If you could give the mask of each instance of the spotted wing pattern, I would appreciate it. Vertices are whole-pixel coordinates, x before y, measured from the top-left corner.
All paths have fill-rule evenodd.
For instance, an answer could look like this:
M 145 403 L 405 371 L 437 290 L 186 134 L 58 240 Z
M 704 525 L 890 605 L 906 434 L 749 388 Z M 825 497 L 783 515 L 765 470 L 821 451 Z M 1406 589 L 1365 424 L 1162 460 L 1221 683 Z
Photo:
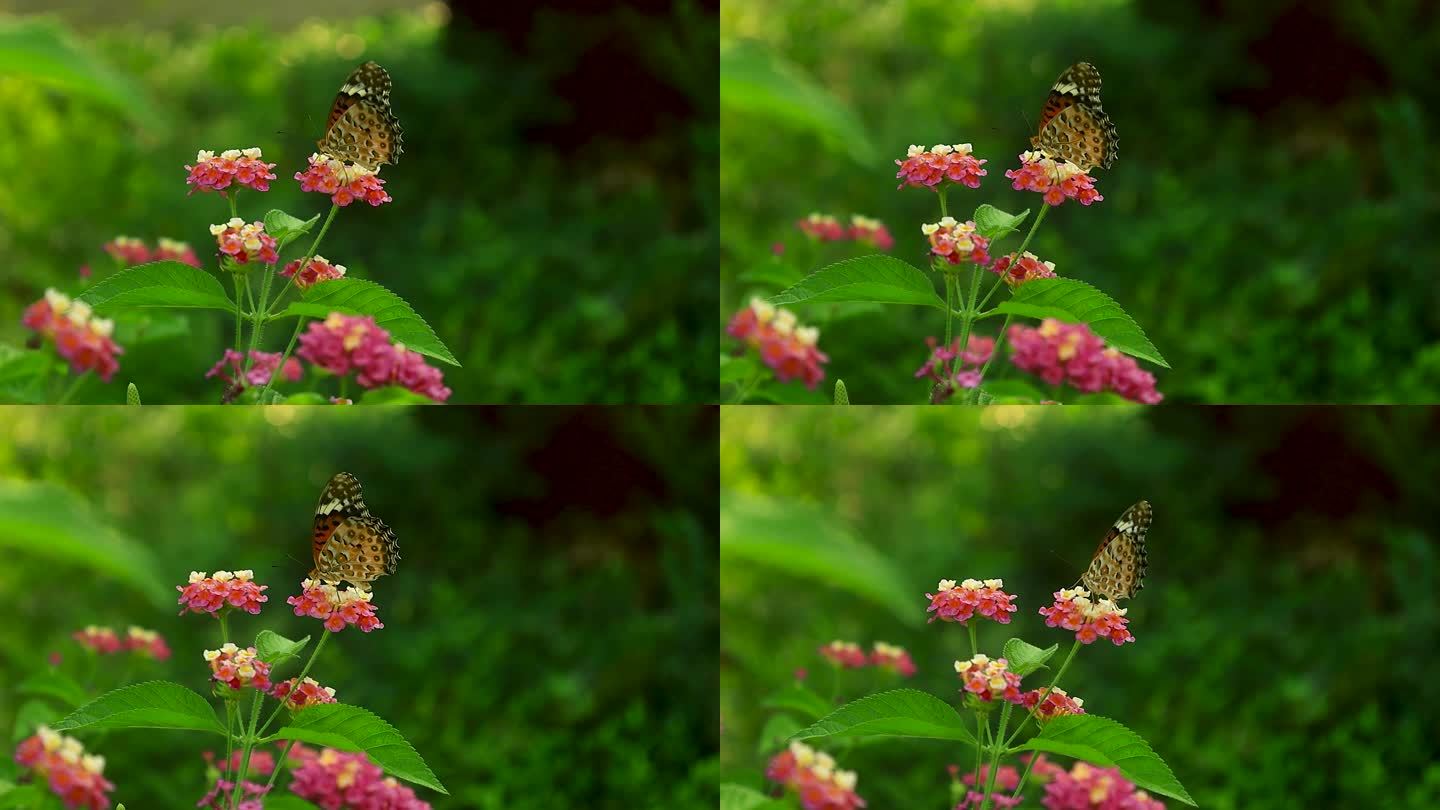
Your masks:
M 381 520 L 371 515 L 363 500 L 360 483 L 354 476 L 347 473 L 339 473 L 333 477 L 322 492 L 315 514 L 313 541 L 314 568 L 310 577 L 334 584 L 344 580 L 363 587 L 382 575 L 394 573 L 399 559 L 398 542 L 394 532 Z
M 1080 579 L 1091 593 L 1114 600 L 1131 598 L 1143 588 L 1147 567 L 1146 540 L 1152 517 L 1152 511 L 1149 502 L 1142 500 L 1132 506 L 1114 523 L 1096 551 L 1089 566 Z
M 1101 79 L 1098 70 L 1091 63 L 1082 62 L 1071 66 L 1055 82 L 1040 116 L 1037 134 L 1031 138 L 1032 146 L 1053 158 L 1074 163 L 1087 172 L 1096 167 L 1108 169 L 1113 163 L 1118 147 L 1118 135 L 1115 127 L 1101 105 L 1100 96 Z
M 383 164 L 395 164 L 403 151 L 403 132 L 390 107 L 391 79 L 387 71 L 372 60 L 356 68 L 342 85 L 332 105 L 324 137 L 316 143 L 320 151 L 344 161 L 355 163 L 372 170 Z

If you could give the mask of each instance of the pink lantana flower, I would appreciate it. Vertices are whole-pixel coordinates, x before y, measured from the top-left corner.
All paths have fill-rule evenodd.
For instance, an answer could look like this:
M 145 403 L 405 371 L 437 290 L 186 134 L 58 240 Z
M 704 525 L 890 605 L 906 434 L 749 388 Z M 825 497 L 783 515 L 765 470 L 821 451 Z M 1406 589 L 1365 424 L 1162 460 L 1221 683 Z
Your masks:
M 324 808 L 354 808 L 358 810 L 430 810 L 431 805 L 417 798 L 413 790 L 384 775 L 382 769 L 370 761 L 364 753 L 345 753 L 327 748 L 318 752 L 298 744 L 290 755 L 301 762 L 294 770 L 290 788 L 295 794 Z
M 272 171 L 276 164 L 263 162 L 261 151 L 257 146 L 242 150 L 229 149 L 218 155 L 205 149 L 198 152 L 195 164 L 185 166 L 188 173 L 186 183 L 191 186 L 190 194 L 197 190 L 208 191 L 223 191 L 233 183 L 260 191 L 267 191 L 269 181 L 276 179 Z
M 154 659 L 158 661 L 167 660 L 171 655 L 171 651 L 162 636 L 156 631 L 147 629 L 132 625 L 128 628 L 124 643 L 126 649 Z
M 83 301 L 75 300 L 53 289 L 47 289 L 44 297 L 27 308 L 22 316 L 22 324 L 43 337 L 53 340 L 58 354 L 68 362 L 72 370 L 79 375 L 93 370 L 105 382 L 109 382 L 119 367 L 117 357 L 125 352 L 113 339 L 114 321 L 95 317 L 89 304 Z
M 299 339 L 298 356 L 340 377 L 355 370 L 359 385 L 369 388 L 398 384 L 414 392 L 441 402 L 447 400 L 453 391 L 443 385 L 443 372 L 427 364 L 422 356 L 399 343 L 391 343 L 389 333 L 377 325 L 372 317 L 352 316 L 333 313 L 324 320 L 310 323 Z
M 274 770 L 276 766 L 275 756 L 268 751 L 258 750 L 252 750 L 249 763 L 248 775 L 269 776 Z M 229 774 L 238 771 L 243 763 L 243 750 L 234 750 L 228 763 L 222 760 L 217 762 L 214 752 L 208 751 L 203 752 L 202 756 L 208 764 L 214 767 L 221 773 Z
M 936 594 L 925 594 L 930 603 L 927 612 L 933 613 L 929 621 L 940 620 L 965 624 L 976 615 L 1004 624 L 1009 624 L 1012 613 L 1017 610 L 1014 601 L 1015 597 L 1003 591 L 1003 579 L 983 580 L 967 579 L 958 584 L 953 580 L 941 580 L 938 584 Z
M 971 143 L 950 145 L 936 145 L 927 150 L 917 145 L 910 145 L 906 159 L 894 161 L 900 168 L 896 176 L 901 182 L 897 189 L 909 186 L 936 189 L 945 179 L 971 188 L 979 188 L 980 179 L 988 173 L 982 167 L 986 160 L 974 158 Z
M 246 264 L 253 260 L 268 264 L 272 264 L 278 261 L 277 243 L 274 237 L 265 232 L 263 222 L 246 223 L 236 216 L 226 223 L 211 225 L 209 230 L 216 238 L 219 251 L 239 264 Z
M 295 179 L 300 182 L 302 192 L 318 192 L 329 196 L 334 204 L 343 207 L 358 200 L 376 206 L 393 201 L 383 187 L 385 183 L 372 171 L 357 165 L 348 165 L 341 161 L 318 153 L 310 155 L 307 171 L 295 173 Z
M 1046 205 L 1058 206 L 1067 199 L 1073 199 L 1086 206 L 1104 199 L 1094 188 L 1095 181 L 1078 166 L 1067 161 L 1059 162 L 1044 156 L 1041 152 L 1026 151 L 1020 155 L 1021 168 L 1006 171 L 1005 176 L 1012 180 L 1012 187 L 1016 190 L 1040 192 Z
M 148 247 L 141 239 L 120 235 L 103 245 L 102 249 L 124 267 L 128 267 L 145 263 L 151 261 L 152 256 Z
M 1053 606 L 1039 609 L 1039 613 L 1046 618 L 1046 625 L 1075 632 L 1076 639 L 1085 644 L 1089 644 L 1101 638 L 1106 638 L 1118 646 L 1135 640 L 1128 628 L 1127 609 L 1120 608 L 1108 598 L 1093 602 L 1085 587 L 1055 591 Z
M 990 337 L 971 335 L 968 340 L 969 346 L 962 352 L 958 336 L 950 346 L 940 346 L 933 336 L 925 338 L 931 352 L 929 358 L 914 374 L 915 378 L 929 377 L 935 384 L 932 393 L 932 402 L 937 404 L 948 399 L 961 389 L 973 389 L 981 384 L 981 371 L 993 353 L 996 341 Z
M 288 597 L 286 602 L 294 608 L 294 614 L 322 620 L 326 629 L 332 632 L 338 632 L 351 624 L 366 633 L 385 627 L 376 616 L 371 593 L 351 586 L 342 592 L 333 585 L 306 578 L 302 583 L 302 593 L 298 596 Z
M 847 239 L 847 232 L 835 216 L 815 212 L 800 220 L 796 223 L 796 227 L 807 235 L 819 241 L 841 241 Z
M 998 697 L 1013 704 L 1021 704 L 1023 700 L 1020 690 L 1021 681 L 1020 677 L 1008 669 L 1008 662 L 1005 658 L 991 659 L 982 653 L 966 661 L 956 660 L 953 665 L 963 685 L 963 691 L 968 693 L 980 701 L 988 703 Z
M 231 807 L 229 802 L 236 782 L 217 777 L 216 783 L 195 806 L 199 808 L 210 808 L 214 810 L 225 810 Z M 247 780 L 240 780 L 241 799 L 238 805 L 234 805 L 234 810 L 264 810 L 263 797 L 271 790 L 270 786 Z M 256 753 L 252 751 L 252 765 Z M 244 752 L 236 751 L 237 756 Z
M 288 278 L 294 276 L 294 284 L 301 289 L 305 289 L 320 281 L 344 278 L 346 271 L 345 266 L 328 262 L 323 256 L 316 255 L 312 258 L 304 270 L 295 275 L 299 269 L 301 260 L 297 259 L 289 263 L 280 271 L 280 276 Z
M 71 636 L 81 645 L 98 654 L 105 655 L 117 653 L 124 649 L 122 642 L 112 629 L 92 625 L 75 632 Z
M 851 217 L 851 224 L 847 232 L 848 237 L 855 241 L 872 245 L 883 251 L 889 251 L 894 245 L 894 239 L 884 224 L 880 220 L 856 214 Z
M 959 264 L 963 262 L 984 265 L 990 262 L 988 251 L 990 240 L 979 234 L 973 221 L 960 222 L 949 216 L 942 218 L 939 222 L 923 224 L 921 230 L 926 236 L 931 246 L 931 253 L 944 259 L 951 264 Z
M 1069 772 L 1057 768 L 1053 780 L 1045 787 L 1045 795 L 1040 804 L 1047 810 L 1089 810 L 1093 808 L 1113 808 L 1117 810 L 1164 810 L 1164 804 L 1140 790 L 1122 775 L 1118 768 L 1098 768 L 1086 762 L 1076 762 Z
M 424 356 L 407 348 L 402 342 L 382 345 L 372 342 L 358 347 L 354 355 L 354 360 L 357 371 L 357 381 L 362 387 L 369 388 L 397 385 L 438 402 L 446 402 L 453 390 L 444 385 L 443 372 L 438 368 L 428 364 Z
M 226 349 L 221 359 L 206 373 L 205 378 L 218 377 L 230 386 L 263 386 L 269 383 L 275 371 L 279 366 L 282 354 L 250 350 L 251 366 L 249 372 L 243 372 L 243 360 L 241 355 L 233 349 Z M 298 359 L 292 357 L 287 359 L 281 377 L 291 382 L 299 381 L 303 374 L 303 369 Z
M 803 810 L 855 810 L 866 807 L 866 803 L 855 791 L 858 779 L 855 772 L 838 769 L 835 760 L 829 755 L 797 741 L 791 743 L 787 749 L 773 757 L 767 765 L 766 778 L 796 793 Z
M 165 237 L 160 237 L 153 255 L 153 260 L 175 260 L 199 268 L 201 264 L 196 254 L 188 243 L 170 239 Z
M 1063 689 L 1053 688 L 1047 693 L 1041 689 L 1026 691 L 1023 696 L 1023 706 L 1035 713 L 1037 721 L 1044 722 L 1059 716 L 1084 714 L 1083 699 L 1070 697 Z M 1044 702 L 1040 703 L 1041 694 L 1045 694 Z
M 793 311 L 779 308 L 757 297 L 752 299 L 750 305 L 736 313 L 727 327 L 727 333 L 757 349 L 763 362 L 774 371 L 779 381 L 801 380 L 809 388 L 813 389 L 824 377 L 822 365 L 828 361 L 828 356 L 818 350 L 819 329 L 800 325 Z
M 881 641 L 875 641 L 869 661 L 872 665 L 895 672 L 903 677 L 911 677 L 917 672 L 916 667 L 908 651 L 901 647 Z
M 867 665 L 869 659 L 858 643 L 835 640 L 817 649 L 818 653 L 837 666 L 845 668 L 862 668 Z
M 1002 256 L 993 263 L 989 269 L 1000 276 L 1009 287 L 1016 288 L 1031 280 L 1056 277 L 1054 262 L 1040 261 L 1037 256 L 1027 251 L 1012 263 L 1010 255 Z
M 51 790 L 62 802 L 67 809 L 107 810 L 112 806 L 108 794 L 116 787 L 104 777 L 105 760 L 103 756 L 88 753 L 79 740 L 56 732 L 41 724 L 35 734 L 21 741 L 17 747 L 14 758 L 18 764 L 46 782 Z
M 269 679 L 270 665 L 259 658 L 256 647 L 238 648 L 235 644 L 226 642 L 219 650 L 205 650 L 202 657 L 209 663 L 214 680 L 235 690 L 251 686 L 263 692 L 269 690 L 271 686 Z
M 298 711 L 311 705 L 335 703 L 335 689 L 321 686 L 316 680 L 306 677 L 302 683 L 297 677 L 276 683 L 270 694 L 292 711 Z
M 1037 329 L 1015 324 L 1008 332 L 1013 352 L 1011 361 L 1021 370 L 1038 376 L 1051 386 L 1066 383 L 1087 394 L 1109 389 L 1127 399 L 1144 404 L 1155 404 L 1163 400 L 1163 395 L 1155 389 L 1155 376 L 1140 369 L 1135 360 L 1108 346 L 1084 324 L 1071 324 L 1046 318 Z
M 191 612 L 215 615 L 226 609 L 240 609 L 252 614 L 259 614 L 262 604 L 269 599 L 263 592 L 269 588 L 253 582 L 253 570 L 217 571 L 210 577 L 204 572 L 191 572 L 187 586 L 176 586 L 181 593 L 178 603 L 184 606 L 180 615 Z

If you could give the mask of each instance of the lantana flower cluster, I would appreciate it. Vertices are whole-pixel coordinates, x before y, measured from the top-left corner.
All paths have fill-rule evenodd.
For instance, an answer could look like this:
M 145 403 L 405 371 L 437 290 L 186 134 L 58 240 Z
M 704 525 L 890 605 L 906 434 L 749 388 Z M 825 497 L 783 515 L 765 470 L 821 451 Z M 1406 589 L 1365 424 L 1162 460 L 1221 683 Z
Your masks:
M 191 572 L 187 586 L 176 586 L 181 593 L 178 603 L 184 606 L 180 615 L 191 612 L 215 615 L 223 610 L 231 608 L 243 610 L 252 614 L 259 614 L 262 604 L 269 599 L 263 592 L 269 587 L 253 582 L 253 570 L 241 570 L 233 572 L 220 570 L 209 576 L 204 572 Z
M 766 778 L 796 793 L 804 810 L 852 810 L 865 807 L 866 803 L 855 791 L 858 778 L 854 771 L 837 770 L 834 758 L 797 741 L 791 743 L 789 747 L 771 759 L 766 769 Z
M 195 164 L 185 166 L 188 173 L 186 183 L 191 186 L 191 191 L 225 191 L 233 183 L 263 192 L 268 190 L 270 181 L 276 177 L 271 171 L 276 164 L 263 162 L 261 148 L 253 147 L 242 150 L 230 149 L 216 155 L 213 151 L 199 150 Z
M 294 712 L 309 706 L 336 702 L 334 688 L 321 686 L 315 679 L 307 677 L 302 681 L 293 678 L 276 683 L 270 694 Z
M 1104 199 L 1094 187 L 1095 180 L 1076 165 L 1067 161 L 1058 162 L 1037 151 L 1026 151 L 1019 156 L 1021 163 L 1020 169 L 1006 170 L 1005 176 L 1012 181 L 1012 187 L 1016 190 L 1037 192 L 1043 194 L 1043 201 L 1050 206 L 1058 206 L 1068 199 L 1073 199 L 1086 206 Z
M 358 200 L 377 206 L 393 200 L 383 187 L 385 182 L 372 171 L 358 165 L 350 165 L 328 156 L 315 153 L 309 157 L 307 171 L 295 173 L 295 178 L 300 184 L 303 192 L 318 192 L 329 196 L 335 205 L 344 207 Z
M 926 339 L 931 351 L 929 359 L 914 373 L 916 378 L 929 377 L 937 386 L 931 400 L 938 403 L 947 399 L 960 389 L 974 389 L 981 384 L 982 369 L 992 356 L 996 342 L 994 338 L 972 335 L 965 350 L 961 351 L 959 337 L 947 346 L 941 346 L 933 336 Z
M 897 189 L 909 186 L 935 189 L 946 179 L 973 189 L 979 187 L 980 181 L 988 172 L 982 167 L 986 160 L 974 158 L 972 144 L 966 144 L 936 145 L 927 150 L 923 146 L 911 145 L 904 160 L 895 160 L 900 169 L 895 176 L 902 181 Z
M 977 232 L 977 225 L 972 221 L 959 222 L 955 218 L 947 216 L 935 223 L 926 223 L 921 226 L 922 233 L 928 238 L 931 253 L 944 259 L 951 264 L 959 264 L 965 262 L 981 265 L 989 264 L 991 258 L 988 252 L 990 240 Z
M 869 662 L 869 658 L 858 643 L 835 640 L 819 648 L 818 652 L 829 661 L 838 666 L 845 668 L 864 668 Z
M 327 748 L 317 752 L 302 745 L 296 745 L 290 755 L 301 762 L 294 770 L 289 790 L 323 808 L 346 808 L 350 810 L 430 810 L 430 804 L 419 799 L 412 789 L 389 777 L 363 753 L 346 753 Z
M 1011 618 L 1010 614 L 1017 610 L 1014 601 L 1015 597 L 1003 591 L 1003 579 L 978 580 L 967 579 L 958 584 L 953 580 L 941 580 L 938 584 L 936 594 L 925 594 L 930 603 L 927 612 L 933 613 L 929 621 L 940 620 L 965 624 L 976 615 L 1007 625 Z
M 1012 263 L 1011 256 L 1002 256 L 991 265 L 990 270 L 999 275 L 1008 286 L 1015 288 L 1025 283 L 1036 279 L 1056 277 L 1054 262 L 1039 260 L 1035 254 L 1027 251 Z
M 152 250 L 142 239 L 120 235 L 103 245 L 104 251 L 115 259 L 125 268 L 153 261 L 166 260 L 174 260 L 199 268 L 201 264 L 193 249 L 186 243 L 160 236 L 156 247 Z
M 1037 762 L 1032 773 L 1038 781 L 1048 780 L 1041 803 L 1046 810 L 1091 810 L 1096 807 L 1105 810 L 1164 810 L 1164 804 L 1136 786 L 1122 775 L 1118 768 L 1100 768 L 1085 762 L 1076 762 L 1069 771 L 1053 764 Z
M 35 734 L 21 741 L 16 750 L 15 761 L 47 782 L 52 792 L 61 799 L 66 808 L 85 808 L 89 810 L 106 810 L 112 805 L 107 794 L 116 787 L 104 777 L 105 758 L 101 756 L 87 753 L 80 741 L 54 731 L 47 726 L 40 724 Z
M 737 312 L 727 327 L 727 333 L 757 349 L 763 362 L 774 371 L 779 381 L 800 380 L 813 390 L 824 377 L 823 364 L 829 361 L 828 356 L 818 350 L 819 328 L 799 325 L 797 317 L 792 311 L 777 307 L 757 297 L 752 299 L 749 306 Z
M 911 677 L 917 672 L 916 667 L 908 651 L 901 647 L 881 641 L 875 641 L 870 657 L 870 663 L 874 666 L 893 671 L 904 677 Z
M 288 263 L 280 272 L 280 276 L 289 278 L 293 276 L 295 285 L 301 289 L 305 289 L 321 281 L 343 278 L 346 273 L 346 267 L 338 264 L 332 264 L 322 256 L 316 255 L 307 264 L 304 270 L 300 271 L 301 260 L 297 259 Z
M 1109 347 L 1084 324 L 1069 324 L 1046 318 L 1037 329 L 1016 324 L 1009 328 L 1008 336 L 1013 347 L 1012 362 L 1021 370 L 1038 376 L 1050 385 L 1068 383 L 1082 392 L 1089 393 L 1110 390 L 1126 399 L 1145 404 L 1157 404 L 1164 396 L 1155 389 L 1155 376 L 1140 369 L 1135 360 Z
M 226 642 L 219 650 L 204 650 L 203 656 L 210 666 L 214 680 L 235 690 L 252 687 L 264 692 L 269 691 L 271 684 L 269 679 L 270 665 L 259 658 L 256 647 L 239 648 L 233 643 Z
M 130 626 L 123 641 L 113 629 L 92 625 L 72 634 L 73 638 L 83 646 L 101 655 L 114 654 L 125 651 L 134 651 L 157 660 L 167 660 L 172 654 L 163 638 L 155 631 L 135 626 Z
M 295 616 L 306 616 L 322 620 L 326 629 L 332 632 L 338 632 L 351 624 L 366 633 L 385 627 L 375 615 L 375 607 L 371 602 L 372 594 L 354 587 L 341 591 L 331 584 L 307 578 L 302 583 L 302 593 L 298 596 L 287 597 L 287 604 L 293 606 Z
M 257 749 L 251 751 L 247 775 L 269 776 L 274 770 L 276 766 L 276 760 L 274 755 L 267 751 Z M 244 761 L 242 750 L 234 750 L 229 761 L 221 760 L 217 761 L 215 753 L 210 751 L 203 752 L 202 756 L 208 764 L 215 768 L 221 773 L 233 773 L 239 770 Z
M 94 316 L 92 308 L 84 301 L 74 300 L 52 288 L 46 290 L 44 297 L 27 308 L 22 317 L 22 324 L 42 337 L 53 340 L 57 351 L 77 374 L 93 371 L 107 383 L 119 368 L 117 357 L 125 352 L 113 339 L 114 321 Z
M 990 702 L 998 697 L 1013 704 L 1023 704 L 1023 698 L 1020 690 L 1021 680 L 1019 676 L 1009 670 L 1007 660 L 1003 658 L 992 659 L 982 653 L 966 661 L 956 660 L 953 665 L 963 685 L 963 691 L 975 696 L 979 701 Z
M 242 355 L 233 349 L 226 349 L 221 359 L 206 373 L 205 378 L 218 377 L 229 386 L 262 386 L 268 384 L 280 364 L 282 354 L 253 350 L 249 351 L 251 366 L 248 372 L 243 371 L 244 361 Z M 292 382 L 298 381 L 303 375 L 303 369 L 298 359 L 292 357 L 287 359 L 281 377 Z
M 1063 589 L 1054 593 L 1055 600 L 1052 606 L 1040 609 L 1039 613 L 1044 616 L 1048 627 L 1057 627 L 1074 632 L 1077 640 L 1087 645 L 1104 637 L 1118 646 L 1135 640 L 1128 628 L 1127 609 L 1119 608 L 1111 599 L 1101 599 L 1097 602 L 1090 599 L 1090 594 L 1084 587 L 1070 589 Z
M 1024 706 L 1035 714 L 1037 721 L 1044 722 L 1059 716 L 1084 714 L 1083 699 L 1071 697 L 1066 691 L 1057 687 L 1049 690 L 1048 694 L 1042 689 L 1029 690 L 1022 695 Z M 1040 700 L 1042 694 L 1046 695 L 1043 704 Z
M 836 640 L 819 648 L 818 652 L 825 658 L 838 667 L 850 669 L 858 669 L 870 666 L 890 670 L 904 677 L 910 677 L 915 674 L 916 668 L 910 655 L 904 648 L 881 641 L 874 642 L 871 652 L 867 654 L 859 643 Z
M 217 778 L 214 786 L 196 804 L 196 808 L 209 808 L 213 810 L 226 810 L 232 807 L 230 801 L 235 785 L 235 781 Z M 264 810 L 264 798 L 271 790 L 271 786 L 247 780 L 240 780 L 240 800 L 233 810 Z
M 854 241 L 872 245 L 882 250 L 889 250 L 894 244 L 894 239 L 882 221 L 857 214 L 852 215 L 849 226 L 842 225 L 836 216 L 815 212 L 800 220 L 796 224 L 801 231 L 820 241 Z
M 401 343 L 391 343 L 389 332 L 379 327 L 372 316 L 350 316 L 333 313 L 323 320 L 311 322 L 299 338 L 298 357 L 341 377 L 355 370 L 357 382 L 364 388 L 398 385 L 438 402 L 444 402 L 453 392 L 443 384 L 443 372 L 427 364 L 423 356 L 407 348 Z
M 252 259 L 267 264 L 272 264 L 278 261 L 277 243 L 273 236 L 265 232 L 264 222 L 258 221 L 247 223 L 238 217 L 233 217 L 225 223 L 210 225 L 210 231 L 216 238 L 219 251 L 239 264 L 249 263 Z

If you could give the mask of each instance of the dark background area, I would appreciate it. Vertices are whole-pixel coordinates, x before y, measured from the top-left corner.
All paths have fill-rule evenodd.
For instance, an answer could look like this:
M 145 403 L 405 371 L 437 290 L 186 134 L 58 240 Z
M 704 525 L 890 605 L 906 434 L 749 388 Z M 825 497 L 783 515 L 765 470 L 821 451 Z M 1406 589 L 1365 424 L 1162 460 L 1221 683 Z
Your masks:
M 807 270 L 873 249 L 847 245 L 808 255 L 793 222 L 812 212 L 878 216 L 897 238 L 891 254 L 918 265 L 926 248 L 918 227 L 939 218 L 936 195 L 916 189 L 895 190 L 895 164 L 910 144 L 971 142 L 989 171 L 980 190 L 951 192 L 950 209 L 964 220 L 982 202 L 1010 211 L 1037 210 L 1039 194 L 1013 191 L 1003 171 L 1017 166 L 1052 81 L 1070 63 L 1090 60 L 1104 75 L 1103 102 L 1119 131 L 1118 160 L 1096 178 L 1105 200 L 1086 209 L 1072 202 L 1052 211 L 1029 249 L 1056 264 L 1058 274 L 1088 281 L 1110 294 L 1141 324 L 1173 368 L 1154 370 L 1168 402 L 1433 402 L 1440 398 L 1440 303 L 1422 255 L 1440 219 L 1427 138 L 1440 127 L 1435 72 L 1440 46 L 1440 6 L 1419 0 L 1378 3 L 1121 0 L 988 3 L 733 0 L 721 14 L 722 75 L 785 75 L 773 97 L 722 81 L 722 320 L 755 294 L 774 295 L 778 288 L 738 277 L 771 263 L 771 244 L 782 241 Z M 850 308 L 835 316 L 824 307 L 796 307 L 802 319 L 820 324 L 831 379 L 844 378 L 853 402 L 922 402 L 927 384 L 910 376 L 926 357 L 925 336 L 944 333 L 938 313 L 911 307 Z
M 978 624 L 980 647 L 995 656 L 1010 636 L 1067 652 L 1074 634 L 1046 627 L 1037 612 L 1056 590 L 1074 584 L 1110 523 L 1130 504 L 1144 497 L 1154 505 L 1146 586 L 1127 606 L 1136 642 L 1117 648 L 1105 641 L 1081 649 L 1061 684 L 1092 713 L 1114 719 L 1146 738 L 1203 808 L 1428 807 L 1440 802 L 1440 770 L 1427 697 L 1440 604 L 1433 587 L 1440 570 L 1435 528 L 1437 460 L 1425 451 L 1440 442 L 1440 414 L 1422 408 L 998 408 L 983 409 L 857 408 L 727 408 L 722 415 L 721 486 L 721 698 L 723 779 L 759 788 L 768 750 L 755 747 L 772 710 L 759 705 L 805 667 L 814 688 L 827 695 L 830 670 L 814 650 L 833 639 L 900 644 L 911 651 L 919 671 L 907 685 L 953 701 L 959 691 L 951 663 L 970 656 L 968 636 L 957 624 L 926 624 L 926 597 L 941 578 L 1001 578 L 1019 606 L 1009 626 Z M 968 767 L 967 749 L 938 742 L 885 740 L 840 752 L 840 766 L 859 772 L 858 792 L 876 809 L 946 806 L 949 762 Z M 898 685 L 881 678 L 849 678 L 840 695 L 849 699 Z
M 241 193 L 241 215 L 256 220 L 272 207 L 307 217 L 330 206 L 321 195 L 300 193 L 292 175 L 305 166 L 338 85 L 357 63 L 374 58 L 394 77 L 393 107 L 405 130 L 405 155 L 381 174 L 394 201 L 376 209 L 354 204 L 340 213 L 319 251 L 355 276 L 379 282 L 406 298 L 460 359 L 463 368 L 444 367 L 453 402 L 700 402 L 713 400 L 713 372 L 695 359 L 713 357 L 716 227 L 715 12 L 714 2 L 559 3 L 397 2 L 298 4 L 269 1 L 222 9 L 189 3 L 117 2 L 94 14 L 92 4 L 17 4 L 14 12 L 51 11 L 64 22 L 60 36 L 90 71 L 79 83 L 54 70 L 0 76 L 0 258 L 0 342 L 21 345 L 20 312 L 49 286 L 75 291 L 82 263 L 104 275 L 111 263 L 99 247 L 116 235 L 187 240 L 205 262 L 215 251 L 206 226 L 229 218 L 224 198 L 210 193 L 186 197 L 184 165 L 201 149 L 261 146 L 277 177 L 267 194 Z M 123 402 L 124 380 L 136 380 L 148 402 L 219 401 L 222 388 L 202 375 L 218 358 L 233 327 L 220 312 L 189 317 L 189 334 L 128 343 L 117 384 L 88 386 L 81 401 Z M 280 350 L 289 331 L 271 326 L 265 348 Z M 0 25 L 42 25 L 24 15 Z
M 0 601 L 10 618 L 0 636 L 0 728 L 16 739 L 33 732 L 33 698 L 14 690 L 21 678 L 44 673 L 50 652 L 62 652 L 67 674 L 83 673 L 85 654 L 68 634 L 89 624 L 152 627 L 175 651 L 170 662 L 136 666 L 131 681 L 164 678 L 204 692 L 208 673 L 200 651 L 218 646 L 218 623 L 206 616 L 176 617 L 175 590 L 192 570 L 252 568 L 271 599 L 259 616 L 232 615 L 231 632 L 242 642 L 267 628 L 293 638 L 321 633 L 319 621 L 295 616 L 285 603 L 310 567 L 310 524 L 320 489 L 334 472 L 348 470 L 361 479 L 369 508 L 397 530 L 402 557 L 396 574 L 378 580 L 373 591 L 384 628 L 367 635 L 349 628 L 330 641 L 311 673 L 346 702 L 365 706 L 393 724 L 409 739 L 453 795 L 416 791 L 438 808 L 697 807 L 713 800 L 716 781 L 716 410 L 699 408 L 320 409 L 228 409 L 216 408 L 12 408 L 4 411 L 0 433 Z M 190 807 L 205 790 L 202 750 L 224 750 L 219 738 L 177 732 L 127 731 L 76 735 L 107 759 L 116 799 L 132 807 Z M 126 657 L 100 658 L 93 688 L 108 689 L 121 679 Z

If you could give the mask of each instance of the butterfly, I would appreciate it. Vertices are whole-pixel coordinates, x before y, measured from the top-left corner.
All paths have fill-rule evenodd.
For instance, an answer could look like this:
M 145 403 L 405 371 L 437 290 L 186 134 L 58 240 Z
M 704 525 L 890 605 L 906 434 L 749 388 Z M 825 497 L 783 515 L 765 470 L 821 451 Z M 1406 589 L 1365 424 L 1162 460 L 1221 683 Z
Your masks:
M 392 529 L 370 513 L 363 500 L 359 481 L 351 474 L 341 472 L 332 477 L 322 492 L 315 514 L 313 541 L 314 568 L 310 574 L 311 578 L 334 584 L 344 580 L 363 588 L 380 576 L 394 573 L 399 559 L 397 538 Z
M 1132 598 L 1143 586 L 1147 567 L 1146 538 L 1153 514 L 1149 501 L 1141 500 L 1126 510 L 1115 522 L 1101 542 L 1081 580 L 1089 592 L 1114 600 Z
M 324 137 L 316 142 L 320 152 L 374 171 L 382 164 L 396 164 L 403 151 L 403 132 L 390 107 L 391 77 L 377 62 L 369 61 L 356 68 L 342 85 L 331 107 Z
M 1108 169 L 1114 161 L 1118 144 L 1118 135 L 1115 127 L 1101 105 L 1099 94 L 1102 81 L 1099 72 L 1091 63 L 1081 62 L 1066 69 L 1055 82 L 1039 118 L 1037 134 L 1031 138 L 1032 147 L 1046 153 L 1049 157 L 1074 163 L 1087 172 L 1096 167 Z

